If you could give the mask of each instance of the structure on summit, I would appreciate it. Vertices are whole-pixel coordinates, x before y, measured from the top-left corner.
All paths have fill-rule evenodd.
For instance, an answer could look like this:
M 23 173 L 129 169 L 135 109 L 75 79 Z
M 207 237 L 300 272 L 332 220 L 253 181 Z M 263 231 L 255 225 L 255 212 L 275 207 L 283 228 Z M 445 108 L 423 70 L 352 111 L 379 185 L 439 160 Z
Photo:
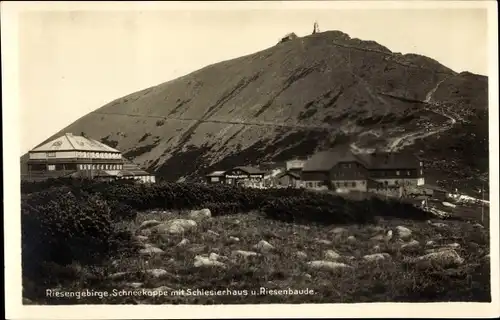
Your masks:
M 314 25 L 312 34 L 315 34 L 320 32 L 319 27 L 317 22 L 315 22 Z
M 29 159 L 27 162 L 27 174 L 21 176 L 25 180 L 44 180 L 48 178 L 69 177 L 89 178 L 106 180 L 123 178 L 128 179 L 137 179 L 144 182 L 155 182 L 155 177 L 149 173 L 141 169 L 123 157 L 120 151 L 98 141 L 87 137 L 73 135 L 71 132 L 66 134 L 35 148 L 29 152 Z

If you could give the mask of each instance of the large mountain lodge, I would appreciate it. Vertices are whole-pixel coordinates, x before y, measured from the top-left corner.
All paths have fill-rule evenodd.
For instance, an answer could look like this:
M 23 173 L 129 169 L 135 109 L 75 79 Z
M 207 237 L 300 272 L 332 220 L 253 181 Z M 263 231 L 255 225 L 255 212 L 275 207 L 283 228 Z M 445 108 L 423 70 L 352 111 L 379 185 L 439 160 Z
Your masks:
M 380 193 L 397 196 L 403 196 L 407 193 L 421 193 L 426 191 L 424 161 L 413 154 L 404 152 L 379 152 L 367 154 L 357 154 L 346 148 L 338 148 L 333 150 L 319 152 L 306 159 L 293 159 L 286 162 L 284 166 L 277 166 L 273 169 L 264 170 L 256 167 L 237 167 L 224 171 L 216 171 L 206 175 L 206 182 L 262 188 L 271 187 L 282 187 L 303 188 L 319 190 L 333 190 L 339 192 L 347 192 L 354 191 Z
M 50 178 L 68 177 L 79 178 L 88 178 L 104 180 L 127 179 L 134 179 L 141 182 L 152 183 L 156 182 L 155 176 L 143 170 L 133 163 L 123 157 L 120 151 L 88 137 L 74 135 L 69 132 L 59 137 L 29 151 L 29 158 L 27 162 L 27 172 L 22 172 L 20 179 L 30 181 L 38 181 Z

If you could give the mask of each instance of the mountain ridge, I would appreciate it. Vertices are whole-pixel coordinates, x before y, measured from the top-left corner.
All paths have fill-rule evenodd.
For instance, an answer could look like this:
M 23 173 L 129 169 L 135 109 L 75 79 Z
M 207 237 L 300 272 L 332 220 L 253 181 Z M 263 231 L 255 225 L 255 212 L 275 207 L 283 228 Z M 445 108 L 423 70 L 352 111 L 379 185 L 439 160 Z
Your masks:
M 327 31 L 283 42 L 255 53 L 209 65 L 183 76 L 130 94 L 111 101 L 100 108 L 86 115 L 52 136 L 47 141 L 65 132 L 82 132 L 121 150 L 136 162 L 168 179 L 195 178 L 211 170 L 240 165 L 307 155 L 321 149 L 345 143 L 366 152 L 371 146 L 384 149 L 410 148 L 437 163 L 449 157 L 449 153 L 438 150 L 443 146 L 452 150 L 472 147 L 460 145 L 463 138 L 446 137 L 447 132 L 464 136 L 475 145 L 471 155 L 479 155 L 477 161 L 463 156 L 453 155 L 458 163 L 441 178 L 443 163 L 434 168 L 438 180 L 447 183 L 453 180 L 456 169 L 466 165 L 466 174 L 476 177 L 487 172 L 487 151 L 488 129 L 473 127 L 487 123 L 487 77 L 467 72 L 457 73 L 433 59 L 420 55 L 395 53 L 374 41 L 359 40 L 339 31 Z

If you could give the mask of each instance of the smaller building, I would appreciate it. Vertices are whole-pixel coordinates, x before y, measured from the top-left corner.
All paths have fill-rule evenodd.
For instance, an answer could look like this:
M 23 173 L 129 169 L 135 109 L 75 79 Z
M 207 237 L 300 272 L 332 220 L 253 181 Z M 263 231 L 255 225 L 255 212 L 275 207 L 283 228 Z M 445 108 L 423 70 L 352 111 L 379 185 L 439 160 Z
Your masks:
M 300 174 L 292 171 L 287 171 L 280 174 L 276 177 L 276 183 L 278 187 L 284 187 L 299 188 L 301 187 L 301 183 Z
M 238 166 L 224 172 L 224 180 L 226 184 L 231 185 L 249 186 L 260 187 L 264 187 L 264 177 L 266 176 L 266 172 L 260 169 L 252 167 L 246 166 Z
M 206 182 L 210 184 L 221 184 L 225 183 L 224 177 L 225 173 L 225 171 L 213 171 L 205 176 L 206 178 Z
M 449 193 L 448 191 L 444 189 L 434 185 L 428 184 L 425 184 L 418 186 L 418 190 L 417 193 L 421 195 L 428 196 L 428 197 L 440 200 L 446 200 Z

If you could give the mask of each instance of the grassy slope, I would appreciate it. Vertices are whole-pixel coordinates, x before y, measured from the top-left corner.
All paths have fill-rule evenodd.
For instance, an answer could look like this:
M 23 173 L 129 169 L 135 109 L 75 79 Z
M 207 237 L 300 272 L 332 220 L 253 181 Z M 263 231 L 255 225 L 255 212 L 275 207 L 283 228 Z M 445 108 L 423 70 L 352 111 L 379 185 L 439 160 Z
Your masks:
M 92 270 L 75 265 L 71 267 L 55 268 L 53 274 L 61 280 L 66 273 L 65 290 L 80 290 L 84 288 L 100 290 L 126 289 L 128 283 L 137 282 L 144 288 L 155 288 L 166 285 L 169 289 L 248 290 L 264 287 L 268 289 L 313 289 L 317 294 L 292 296 L 274 295 L 202 297 L 173 296 L 153 297 L 121 297 L 70 299 L 33 299 L 38 303 L 65 304 L 80 303 L 154 303 L 184 303 L 207 304 L 234 303 L 332 303 L 400 301 L 489 301 L 489 264 L 483 258 L 488 251 L 488 231 L 474 227 L 469 222 L 447 221 L 448 228 L 438 230 L 427 223 L 395 219 L 380 220 L 377 226 L 387 230 L 399 225 L 408 226 L 413 232 L 412 238 L 419 241 L 421 245 L 416 251 L 405 253 L 401 251 L 401 244 L 396 241 L 386 243 L 369 239 L 377 233 L 373 225 L 358 225 L 342 226 L 349 230 L 346 236 L 336 238 L 330 233 L 332 226 L 296 225 L 265 219 L 255 213 L 216 217 L 200 223 L 196 230 L 183 235 L 171 236 L 166 240 L 153 236 L 146 241 L 165 250 L 163 254 L 145 258 L 135 253 L 113 258 L 114 263 Z M 425 272 L 415 270 L 404 264 L 404 257 L 424 254 L 427 240 L 434 240 L 436 245 L 457 242 L 462 246 L 456 250 L 466 261 L 461 267 Z M 194 255 L 214 253 L 230 257 L 233 250 L 255 250 L 251 247 L 264 238 L 276 247 L 276 251 L 262 256 L 231 260 L 225 270 L 194 268 L 193 263 Z M 334 249 L 343 256 L 339 261 L 352 265 L 354 269 L 337 273 L 308 270 L 305 261 L 323 259 L 326 249 Z M 164 220 L 174 218 L 177 213 L 141 213 L 132 223 L 123 222 L 120 227 L 134 231 L 142 221 L 151 219 Z M 391 254 L 392 260 L 376 263 L 364 262 L 360 257 L 376 252 L 374 245 L 380 245 L 380 251 Z M 157 279 L 145 276 L 142 271 L 153 268 L 163 268 L 168 273 Z M 122 271 L 135 272 L 121 280 L 109 280 L 105 274 Z M 303 262 L 293 255 L 300 250 L 306 252 L 309 257 Z M 191 242 L 183 248 L 175 247 L 184 238 Z M 332 240 L 332 245 L 319 244 L 316 239 Z M 347 239 L 347 235 L 354 235 L 358 240 L 351 244 Z M 230 241 L 229 236 L 239 237 L 240 241 L 236 243 Z M 208 230 L 216 231 L 220 236 L 211 235 Z M 353 261 L 347 258 L 353 256 Z
M 419 102 L 441 81 L 446 79 L 434 94 L 434 100 L 451 102 L 448 108 L 464 114 L 486 110 L 485 100 L 487 84 L 485 77 L 468 74 L 457 74 L 433 60 L 422 56 L 394 54 L 379 44 L 350 38 L 341 32 L 330 31 L 290 41 L 250 55 L 212 65 L 180 78 L 122 97 L 83 117 L 54 136 L 64 132 L 85 133 L 96 139 L 103 139 L 165 178 L 174 179 L 190 174 L 199 174 L 213 169 L 256 162 L 265 159 L 283 159 L 311 154 L 315 149 L 335 144 L 339 129 L 349 131 L 347 141 L 356 141 L 359 133 L 373 129 L 382 130 L 382 137 L 392 135 L 391 130 L 398 127 L 410 129 L 418 128 L 417 120 L 428 116 Z M 438 151 L 454 147 L 470 132 L 477 133 L 461 151 L 453 156 L 459 166 L 484 172 L 488 169 L 483 160 L 487 151 L 483 142 L 486 132 L 474 128 L 483 127 L 484 121 L 477 124 L 474 113 L 470 117 L 474 122 L 468 126 L 457 125 L 456 129 L 438 137 L 430 137 L 415 147 L 437 163 L 437 172 L 444 166 L 437 160 L 450 159 L 449 154 Z M 464 154 L 474 154 L 479 161 L 463 160 Z M 289 125 L 285 128 L 268 125 L 274 122 Z M 444 176 L 446 182 L 456 170 L 452 169 Z M 389 94 L 397 98 L 389 98 L 383 94 Z M 445 119 L 434 119 L 438 124 Z

